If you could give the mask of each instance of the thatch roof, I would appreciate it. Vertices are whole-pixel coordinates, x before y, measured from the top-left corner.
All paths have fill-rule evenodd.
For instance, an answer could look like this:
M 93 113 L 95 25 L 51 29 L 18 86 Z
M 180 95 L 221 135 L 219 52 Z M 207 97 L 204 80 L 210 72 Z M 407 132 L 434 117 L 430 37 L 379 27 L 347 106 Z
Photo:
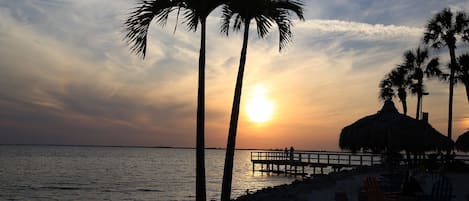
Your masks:
M 469 130 L 458 137 L 455 144 L 456 149 L 460 151 L 469 152 Z
M 363 118 L 350 125 L 343 128 L 340 136 L 339 143 L 340 148 L 355 151 L 362 149 L 375 151 L 378 152 L 386 150 L 399 151 L 406 150 L 412 152 L 420 152 L 439 149 L 444 150 L 452 147 L 453 142 L 440 133 L 427 123 L 423 121 L 415 119 L 399 113 L 395 107 L 392 101 L 386 101 L 382 109 L 376 114 L 370 115 Z

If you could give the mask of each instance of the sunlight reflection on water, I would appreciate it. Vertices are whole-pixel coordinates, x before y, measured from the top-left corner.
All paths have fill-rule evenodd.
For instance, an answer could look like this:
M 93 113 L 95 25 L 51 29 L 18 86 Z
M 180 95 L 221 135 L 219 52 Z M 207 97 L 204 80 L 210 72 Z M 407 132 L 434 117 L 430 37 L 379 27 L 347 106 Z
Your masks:
M 37 200 L 49 199 L 66 200 L 186 200 L 195 200 L 195 150 L 191 149 L 135 148 L 113 147 L 82 147 L 60 146 L 0 146 L 0 199 Z M 266 187 L 293 182 L 294 177 L 268 176 L 257 173 L 253 174 L 251 170 L 250 151 L 236 151 L 233 181 L 233 198 L 245 194 L 246 189 L 253 191 Z M 207 200 L 219 200 L 224 160 L 224 150 L 206 150 Z

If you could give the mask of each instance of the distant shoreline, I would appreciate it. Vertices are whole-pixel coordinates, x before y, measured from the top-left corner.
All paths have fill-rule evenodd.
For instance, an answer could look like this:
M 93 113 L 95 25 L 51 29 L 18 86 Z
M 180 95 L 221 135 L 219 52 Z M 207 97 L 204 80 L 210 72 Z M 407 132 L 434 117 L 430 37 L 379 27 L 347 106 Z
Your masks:
M 0 144 L 0 146 L 40 146 L 61 147 L 104 147 L 125 148 L 151 148 L 178 149 L 196 149 L 192 147 L 180 147 L 174 146 L 176 147 L 170 146 L 140 146 L 120 145 L 73 145 L 53 144 Z M 238 148 L 235 150 L 264 150 L 268 151 L 274 149 L 265 149 L 245 148 Z M 208 150 L 225 150 L 227 149 L 223 148 L 222 148 L 209 147 L 204 149 Z

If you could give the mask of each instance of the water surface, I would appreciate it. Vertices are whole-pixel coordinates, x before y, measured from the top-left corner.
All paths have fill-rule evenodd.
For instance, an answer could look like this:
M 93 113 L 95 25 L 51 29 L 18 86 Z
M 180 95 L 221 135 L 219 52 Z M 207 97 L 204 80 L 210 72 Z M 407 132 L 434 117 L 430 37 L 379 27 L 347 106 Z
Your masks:
M 108 147 L 57 146 L 0 146 L 0 200 L 156 200 L 160 201 L 175 200 L 195 200 L 195 149 L 189 149 Z M 237 197 L 245 193 L 247 188 L 252 191 L 269 186 L 273 186 L 291 182 L 295 179 L 291 177 L 261 175 L 260 173 L 253 173 L 250 158 L 250 151 L 243 151 L 237 150 L 235 156 L 232 197 Z M 219 200 L 224 161 L 225 150 L 206 150 L 206 157 L 207 200 Z

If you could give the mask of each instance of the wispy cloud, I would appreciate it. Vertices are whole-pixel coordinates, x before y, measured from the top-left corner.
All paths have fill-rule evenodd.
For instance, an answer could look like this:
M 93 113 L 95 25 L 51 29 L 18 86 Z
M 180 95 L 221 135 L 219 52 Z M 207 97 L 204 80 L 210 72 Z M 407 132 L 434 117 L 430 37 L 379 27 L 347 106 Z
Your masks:
M 147 58 L 143 61 L 131 53 L 123 40 L 122 23 L 134 2 L 125 1 L 70 1 L 42 0 L 0 1 L 0 129 L 2 133 L 0 140 L 5 143 L 58 143 L 156 145 L 194 146 L 194 136 L 199 40 L 199 32 L 186 32 L 182 26 L 174 34 L 171 22 L 163 29 L 152 23 Z M 401 55 L 405 50 L 416 47 L 420 40 L 424 25 L 431 12 L 440 10 L 446 5 L 467 7 L 467 2 L 457 1 L 446 3 L 427 1 L 418 8 L 419 2 L 397 1 L 312 1 L 306 2 L 308 19 L 304 22 L 296 21 L 293 28 L 294 40 L 283 52 L 278 52 L 278 34 L 275 28 L 266 39 L 257 39 L 254 29 L 250 37 L 245 79 L 244 94 L 248 94 L 254 84 L 261 83 L 269 87 L 269 96 L 276 104 L 275 116 L 272 122 L 262 128 L 249 122 L 245 112 L 241 111 L 239 143 L 240 147 L 259 146 L 288 146 L 292 144 L 304 148 L 337 148 L 336 141 L 341 128 L 360 117 L 377 111 L 380 106 L 377 96 L 378 81 L 392 68 L 401 61 Z M 208 22 L 207 59 L 207 146 L 223 147 L 225 143 L 242 38 L 240 33 L 232 33 L 227 37 L 219 33 L 219 16 L 210 16 Z M 447 99 L 445 92 L 447 87 L 434 82 L 430 87 L 432 95 L 424 100 L 431 117 L 441 132 L 445 130 L 446 109 L 440 109 Z M 468 111 L 463 96 L 457 96 L 456 111 Z M 413 111 L 413 98 L 409 99 L 409 110 Z M 460 125 L 455 125 L 458 132 L 466 128 Z M 255 144 L 252 140 L 265 141 L 265 144 Z M 243 105 L 249 97 L 243 96 Z M 462 114 L 456 114 L 456 118 L 462 118 Z

